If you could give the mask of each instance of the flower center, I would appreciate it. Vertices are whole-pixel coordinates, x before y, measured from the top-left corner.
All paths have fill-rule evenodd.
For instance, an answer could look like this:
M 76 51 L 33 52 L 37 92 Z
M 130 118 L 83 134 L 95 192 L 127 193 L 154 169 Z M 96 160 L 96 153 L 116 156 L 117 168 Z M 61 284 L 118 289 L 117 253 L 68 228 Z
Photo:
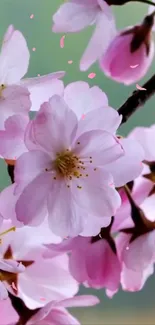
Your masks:
M 54 162 L 54 167 L 56 171 L 59 176 L 67 177 L 67 178 L 72 176 L 76 176 L 77 177 L 81 173 L 77 170 L 80 169 L 80 163 L 82 163 L 77 156 L 74 155 L 71 151 L 67 150 L 63 152 L 57 154 L 57 157 L 55 161 Z

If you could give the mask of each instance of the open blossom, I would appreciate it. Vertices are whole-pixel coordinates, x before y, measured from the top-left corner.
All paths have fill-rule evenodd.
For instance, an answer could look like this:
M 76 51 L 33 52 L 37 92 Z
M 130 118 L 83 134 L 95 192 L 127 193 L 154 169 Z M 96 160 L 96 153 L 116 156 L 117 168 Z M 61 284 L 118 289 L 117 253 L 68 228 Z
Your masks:
M 121 283 L 124 290 L 131 291 L 136 291 L 141 290 L 147 279 L 153 273 L 154 269 L 155 253 L 154 255 L 155 233 L 154 211 L 155 197 L 153 193 L 153 185 L 151 181 L 142 176 L 141 176 L 131 189 L 129 194 L 125 193 L 124 188 L 120 192 L 122 199 L 122 207 L 117 212 L 114 224 L 113 231 L 124 231 L 118 235 L 116 239 L 117 250 L 122 267 L 121 278 Z
M 152 16 L 147 16 L 141 25 L 133 27 L 130 27 L 122 31 L 113 39 L 108 48 L 106 52 L 100 60 L 100 66 L 106 75 L 116 81 L 129 85 L 141 79 L 145 75 L 149 68 L 152 62 L 154 55 L 154 43 L 151 39 L 151 29 L 153 25 L 154 17 Z
M 65 252 L 70 252 L 69 263 L 70 271 L 74 278 L 80 283 L 82 283 L 88 287 L 99 289 L 103 288 L 107 289 L 107 293 L 110 297 L 117 292 L 119 287 L 120 281 L 121 265 L 117 256 L 117 253 L 115 248 L 115 244 L 113 240 L 109 241 L 106 239 L 99 236 L 93 237 L 83 237 L 79 236 L 72 239 L 68 239 L 59 244 L 50 244 L 46 246 L 50 249 L 45 253 L 45 257 L 49 258 L 54 249 L 58 254 L 62 254 Z M 102 230 L 100 235 L 104 237 L 103 230 Z M 51 248 L 52 252 L 49 252 Z M 105 231 L 107 230 L 105 227 Z
M 77 283 L 70 274 L 68 268 L 68 258 L 66 254 L 59 256 L 53 255 L 53 257 L 47 261 L 43 257 L 43 253 L 45 252 L 44 243 L 50 243 L 52 240 L 52 232 L 46 227 L 43 225 L 40 227 L 33 228 L 27 227 L 22 227 L 14 232 L 10 232 L 4 235 L 2 239 L 2 243 L 0 246 L 0 272 L 1 288 L 3 283 L 8 291 L 14 295 L 20 297 L 24 302 L 28 308 L 33 309 L 43 306 L 53 300 L 59 300 L 67 298 L 77 293 L 78 289 L 78 285 Z M 17 274 L 18 267 L 15 265 L 20 263 L 25 268 L 24 272 Z M 9 220 L 4 222 L 1 231 L 9 228 L 11 224 Z M 55 242 L 55 235 L 54 240 Z
M 20 31 L 14 29 L 14 28 L 11 24 L 7 30 L 4 37 L 0 55 L 0 106 L 1 110 L 0 121 L 0 128 L 3 129 L 4 121 L 10 116 L 14 114 L 27 114 L 30 108 L 34 111 L 36 105 L 40 104 L 46 100 L 53 94 L 61 94 L 63 91 L 63 82 L 57 79 L 64 75 L 64 72 L 58 72 L 41 77 L 22 80 L 23 76 L 27 73 L 29 63 L 30 55 L 25 38 Z
M 118 194 L 114 187 L 112 176 L 108 170 L 104 171 L 104 166 L 113 161 L 117 160 L 124 152 L 121 145 L 115 136 L 104 130 L 90 130 L 85 132 L 85 126 L 77 138 L 78 122 L 76 116 L 66 105 L 64 101 L 58 96 L 53 96 L 48 103 L 43 104 L 39 113 L 34 121 L 30 122 L 30 129 L 26 139 L 26 144 L 29 151 L 20 156 L 17 160 L 15 170 L 15 181 L 16 185 L 15 194 L 20 194 L 16 207 L 17 219 L 25 224 L 35 225 L 41 223 L 45 214 L 48 214 L 49 223 L 53 232 L 63 237 L 68 235 L 74 236 L 82 232 L 84 223 L 85 213 L 90 216 L 107 217 L 111 216 L 116 211 L 120 204 L 120 199 Z M 60 128 L 63 135 L 61 138 L 60 134 Z M 36 190 L 38 195 L 33 195 Z
M 58 10 L 53 16 L 53 26 L 52 31 L 58 33 L 71 33 L 78 32 L 82 30 L 88 26 L 95 24 L 96 25 L 95 30 L 89 43 L 82 57 L 80 64 L 80 69 L 84 71 L 88 69 L 91 65 L 103 55 L 111 40 L 116 32 L 115 23 L 111 8 L 107 4 L 104 0 L 70 0 L 69 2 L 62 4 Z

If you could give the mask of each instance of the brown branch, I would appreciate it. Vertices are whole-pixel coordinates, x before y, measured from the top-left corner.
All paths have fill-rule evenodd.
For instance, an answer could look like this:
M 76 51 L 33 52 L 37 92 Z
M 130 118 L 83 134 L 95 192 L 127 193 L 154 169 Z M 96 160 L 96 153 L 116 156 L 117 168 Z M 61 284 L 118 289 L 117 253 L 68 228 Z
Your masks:
M 17 297 L 12 295 L 11 293 L 8 293 L 13 307 L 15 309 L 19 316 L 19 320 L 17 324 L 18 325 L 25 325 L 30 318 L 35 314 L 36 314 L 39 309 L 40 308 L 33 310 L 28 309 L 24 303 L 21 299 Z
M 118 113 L 123 116 L 122 120 L 122 124 L 126 122 L 130 117 L 132 114 L 136 112 L 139 108 L 143 106 L 148 99 L 155 94 L 155 75 L 153 75 L 142 87 L 147 89 L 145 90 L 137 90 L 133 92 L 133 93 L 126 101 L 118 110 Z

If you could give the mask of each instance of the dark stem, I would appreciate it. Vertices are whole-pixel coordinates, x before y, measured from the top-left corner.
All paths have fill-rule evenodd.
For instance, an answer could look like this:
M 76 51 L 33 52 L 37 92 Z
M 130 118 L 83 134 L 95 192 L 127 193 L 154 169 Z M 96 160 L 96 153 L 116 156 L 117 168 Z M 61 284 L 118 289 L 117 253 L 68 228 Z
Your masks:
M 19 316 L 19 320 L 17 324 L 18 325 L 25 325 L 30 318 L 35 314 L 36 314 L 39 309 L 31 310 L 27 308 L 23 301 L 19 298 L 15 296 L 10 293 L 8 293 L 13 307 L 15 309 Z
M 155 3 L 151 2 L 153 1 L 147 0 L 106 0 L 107 4 L 110 5 L 118 5 L 120 6 L 125 4 L 129 2 L 138 2 L 151 5 L 154 6 L 155 6 Z
M 155 75 L 153 75 L 142 87 L 147 89 L 145 90 L 137 90 L 133 92 L 133 93 L 126 101 L 118 110 L 119 115 L 122 115 L 122 122 L 121 124 L 125 123 L 130 117 L 132 114 L 136 112 L 139 108 L 143 106 L 148 99 L 155 94 Z

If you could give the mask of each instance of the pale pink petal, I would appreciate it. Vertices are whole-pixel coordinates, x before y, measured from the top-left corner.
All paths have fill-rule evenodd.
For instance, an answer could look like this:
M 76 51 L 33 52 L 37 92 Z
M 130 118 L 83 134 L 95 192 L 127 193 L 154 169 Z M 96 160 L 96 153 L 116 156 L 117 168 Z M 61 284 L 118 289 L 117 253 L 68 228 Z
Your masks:
M 89 164 L 90 166 L 90 161 L 92 161 L 92 165 L 96 167 L 105 165 L 115 161 L 119 158 L 124 155 L 124 151 L 121 144 L 118 141 L 113 135 L 106 131 L 102 130 L 93 130 L 83 133 L 78 139 L 77 137 L 76 142 L 74 145 L 74 152 L 78 155 L 79 155 L 81 160 L 85 162 L 86 168 Z
M 84 178 L 82 177 L 78 180 L 75 179 L 72 184 L 72 194 L 77 204 L 82 208 L 86 210 L 88 214 L 96 216 L 105 217 L 110 217 L 115 214 L 117 210 L 121 203 L 120 197 L 117 191 L 113 187 L 111 183 L 111 176 L 104 172 L 104 170 L 98 168 L 93 175 L 93 171 L 88 169 L 88 177 Z M 81 186 L 83 188 L 77 188 L 77 186 Z M 108 176 L 110 182 L 108 182 Z
M 151 262 L 154 256 L 155 235 L 155 233 L 153 230 L 152 232 L 142 235 L 135 240 L 129 245 L 129 249 L 124 250 L 123 255 L 123 259 L 126 266 L 128 268 L 132 270 L 139 271 L 142 269 L 146 268 Z
M 136 271 L 129 269 L 124 265 L 123 264 L 123 268 L 121 278 L 121 282 L 123 290 L 133 292 L 138 291 L 142 289 L 147 279 L 154 273 L 154 269 L 153 264 L 150 264 L 145 270 L 137 271 Z
M 78 295 L 80 296 L 76 296 L 72 298 L 64 300 L 59 303 L 59 306 L 67 308 L 74 307 L 80 307 L 93 306 L 99 303 L 100 301 L 98 297 L 91 295 Z
M 24 37 L 21 32 L 17 30 L 13 30 L 12 26 L 11 28 L 5 35 L 4 42 L 2 46 L 0 57 L 0 79 L 2 84 L 7 84 L 11 85 L 11 84 L 19 82 L 22 77 L 26 74 L 28 69 L 29 61 L 30 56 L 26 41 Z
M 43 104 L 33 124 L 33 136 L 35 140 L 38 145 L 42 146 L 43 150 L 45 150 L 50 153 L 51 156 L 54 151 L 54 154 L 63 150 L 65 150 L 71 145 L 72 137 L 77 127 L 77 119 L 75 113 L 70 109 L 68 107 L 60 96 L 54 95 L 48 103 Z M 60 129 L 63 136 L 62 138 L 60 135 Z M 27 136 L 27 140 L 29 140 L 28 138 Z M 31 138 L 31 133 L 30 136 Z
M 26 273 L 20 274 L 19 279 L 19 286 L 20 296 L 25 302 L 28 308 L 34 309 L 43 306 L 47 303 L 53 300 L 58 301 L 64 299 L 69 298 L 76 294 L 78 290 L 78 284 L 71 275 L 68 269 L 68 256 L 64 254 L 63 255 L 55 257 L 51 259 L 44 259 L 40 257 L 36 260 L 34 264 L 27 268 Z M 45 298 L 45 301 L 40 300 L 41 296 Z
M 16 210 L 17 220 L 22 222 L 26 225 L 30 224 L 31 226 L 35 226 L 41 224 L 47 214 L 46 204 L 46 200 L 49 189 L 51 185 L 51 181 L 49 175 L 45 172 L 39 175 L 26 186 L 19 198 L 16 204 Z
M 69 268 L 71 273 L 76 280 L 80 283 L 84 283 L 87 279 L 88 276 L 87 275 L 86 263 L 85 259 L 87 251 L 90 249 L 90 238 L 78 237 L 77 238 L 77 247 L 73 247 L 73 249 L 70 256 L 69 263 Z M 80 269 L 79 267 L 80 264 Z
M 53 232 L 57 235 L 62 237 L 63 238 L 67 236 L 73 237 L 77 235 L 82 231 L 83 227 L 82 217 L 84 212 L 80 210 L 72 197 L 71 193 L 70 188 L 67 188 L 67 184 L 64 183 L 66 182 L 54 181 L 53 184 L 53 188 L 51 192 L 48 196 L 48 203 L 49 221 L 49 225 Z
M 81 118 L 83 114 L 85 114 L 90 111 L 104 106 L 108 107 L 108 99 L 106 95 L 99 87 L 95 86 L 94 87 L 90 88 L 88 83 L 82 81 L 79 81 L 71 83 L 70 84 L 66 86 L 64 93 L 64 99 L 68 106 L 74 111 L 78 118 L 79 119 Z
M 84 118 L 79 121 L 78 128 L 78 132 L 79 134 L 83 132 L 84 129 L 84 132 L 91 130 L 99 129 L 107 131 L 111 133 L 115 133 L 119 126 L 121 122 L 122 118 L 118 113 L 117 111 L 107 105 L 103 106 L 100 101 L 98 108 L 97 106 L 94 112 L 94 110 L 93 110 L 87 113 Z
M 46 171 L 46 168 L 50 170 L 51 165 L 51 161 L 49 156 L 45 153 L 41 151 L 31 151 L 23 154 L 18 158 L 16 162 L 14 174 L 15 176 L 16 188 L 15 192 L 16 194 L 30 182 L 34 179 L 40 174 Z
M 30 99 L 29 92 L 25 87 L 17 86 L 18 85 L 14 86 L 10 86 L 4 89 L 2 92 L 3 97 L 0 98 L 0 129 L 4 129 L 4 123 L 6 119 L 15 114 L 18 114 L 27 115 L 30 109 L 31 103 Z
M 155 214 L 154 210 L 155 202 L 155 195 L 150 195 L 152 196 L 147 197 L 141 205 L 142 206 L 140 206 L 146 216 L 148 220 L 153 221 L 155 221 Z
M 138 84 L 136 84 L 136 88 L 139 90 L 145 90 L 146 92 L 147 89 L 142 87 Z
M 91 286 L 99 288 L 105 287 L 106 288 L 113 291 L 117 290 L 119 286 L 120 278 L 121 267 L 116 254 L 113 252 L 107 241 L 102 239 L 92 245 L 90 250 L 88 251 L 86 259 L 86 265 L 88 277 L 88 284 Z
M 0 268 L 1 270 L 13 273 L 17 273 L 24 272 L 25 270 L 24 264 L 23 266 L 22 264 L 15 261 L 11 259 L 0 259 Z
M 91 6 L 81 4 L 73 2 L 72 3 L 68 2 L 69 3 L 62 4 L 59 8 L 57 12 L 53 15 L 53 20 L 54 24 L 52 30 L 57 33 L 77 32 L 92 24 L 94 21 L 100 9 L 101 8 L 98 8 L 96 4 Z
M 30 98 L 32 103 L 31 110 L 33 111 L 37 111 L 40 109 L 40 105 L 46 101 L 48 101 L 50 97 L 57 94 L 58 95 L 62 96 L 63 94 L 64 88 L 63 81 L 59 80 L 59 78 L 62 78 L 65 74 L 65 72 L 61 71 L 63 72 L 57 72 L 35 78 L 26 79 L 22 80 L 20 84 L 28 88 L 28 89 L 30 93 Z
M 144 159 L 148 161 L 154 161 L 155 159 L 155 147 L 154 147 L 152 139 L 154 138 L 155 134 L 155 130 L 153 126 L 151 127 L 136 127 L 129 135 L 130 138 L 135 139 L 140 143 L 144 150 L 145 155 Z
M 103 55 L 109 45 L 110 42 L 115 35 L 116 33 L 115 22 L 111 11 L 111 17 L 102 11 L 98 16 L 96 26 L 96 28 L 88 45 L 88 46 L 85 51 L 80 62 L 80 70 L 85 71 L 98 59 Z M 106 31 L 103 35 L 103 30 L 104 32 L 106 29 Z
M 99 234 L 102 227 L 106 227 L 110 224 L 111 220 L 111 217 L 106 217 L 102 218 L 96 217 L 94 216 L 92 219 L 90 215 L 88 215 L 87 220 L 87 221 L 84 226 L 84 230 L 80 234 L 80 236 L 88 237 L 89 236 L 95 236 Z
M 1 130 L 0 131 L 0 155 L 4 157 L 5 159 L 9 159 L 16 160 L 23 152 L 27 151 L 27 149 L 24 142 L 24 133 L 29 120 L 28 116 L 17 115 L 13 115 L 5 121 L 5 131 Z
M 4 219 L 11 219 L 13 223 L 14 226 L 22 226 L 22 222 L 21 224 L 16 218 L 15 207 L 17 201 L 19 197 L 19 195 L 14 195 L 15 187 L 17 185 L 13 184 L 4 189 L 0 194 L 0 213 Z M 9 204 L 6 204 L 7 201 L 9 201 Z
M 143 149 L 140 144 L 136 141 L 128 138 L 129 139 L 121 139 L 119 140 L 125 152 L 124 156 L 123 156 L 119 158 L 115 161 L 110 163 L 106 166 L 105 165 L 105 169 L 113 175 L 115 186 L 118 187 L 122 186 L 128 182 L 132 181 L 133 180 L 137 177 L 139 176 L 142 171 L 143 167 L 142 162 L 144 158 L 144 153 Z
M 17 313 L 13 307 L 12 306 L 10 299 L 7 299 L 3 301 L 0 301 L 0 311 L 1 309 L 0 325 L 13 325 L 17 323 L 19 318 L 18 314 Z

